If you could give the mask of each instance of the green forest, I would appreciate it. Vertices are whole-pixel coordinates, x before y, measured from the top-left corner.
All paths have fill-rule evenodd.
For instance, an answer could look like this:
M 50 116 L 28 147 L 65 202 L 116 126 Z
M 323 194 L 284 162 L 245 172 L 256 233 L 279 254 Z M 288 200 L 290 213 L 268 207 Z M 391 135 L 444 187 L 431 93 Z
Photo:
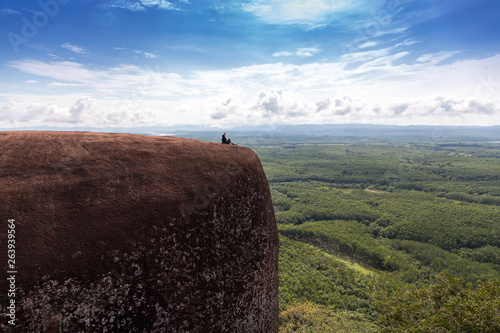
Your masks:
M 292 138 L 262 140 L 251 148 L 259 155 L 269 181 L 280 235 L 279 282 L 280 306 L 280 332 L 500 332 L 500 143 L 413 142 L 409 139 L 369 139 L 316 137 L 308 140 Z

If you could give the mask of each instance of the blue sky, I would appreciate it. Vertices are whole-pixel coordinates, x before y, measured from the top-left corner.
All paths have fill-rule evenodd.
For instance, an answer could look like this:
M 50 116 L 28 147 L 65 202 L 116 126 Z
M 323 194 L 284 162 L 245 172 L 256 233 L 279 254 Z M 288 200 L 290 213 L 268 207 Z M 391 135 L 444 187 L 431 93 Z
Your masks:
M 1 0 L 0 8 L 0 127 L 8 128 L 46 125 L 63 127 L 84 126 L 134 126 L 187 124 L 217 126 L 255 125 L 259 124 L 350 123 L 452 125 L 500 125 L 500 2 L 496 0 L 286 0 L 206 1 L 184 0 L 47 0 L 35 1 Z

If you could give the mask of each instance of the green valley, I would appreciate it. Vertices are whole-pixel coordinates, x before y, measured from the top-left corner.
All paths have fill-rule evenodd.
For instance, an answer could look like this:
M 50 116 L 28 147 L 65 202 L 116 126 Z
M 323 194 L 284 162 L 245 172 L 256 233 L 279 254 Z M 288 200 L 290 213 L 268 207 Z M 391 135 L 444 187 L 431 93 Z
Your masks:
M 261 159 L 270 184 L 280 236 L 280 332 L 500 332 L 500 145 L 493 143 L 413 143 L 409 140 L 368 139 L 315 138 L 302 141 L 295 139 L 268 140 L 253 148 Z

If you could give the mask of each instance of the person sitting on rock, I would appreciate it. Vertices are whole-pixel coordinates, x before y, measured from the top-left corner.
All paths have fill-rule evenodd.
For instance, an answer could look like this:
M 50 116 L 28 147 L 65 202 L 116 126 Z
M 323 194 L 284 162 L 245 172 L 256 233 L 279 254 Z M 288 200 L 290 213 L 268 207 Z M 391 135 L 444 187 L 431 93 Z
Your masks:
M 222 143 L 225 144 L 234 145 L 238 145 L 236 144 L 231 142 L 231 139 L 227 139 L 226 137 L 226 133 L 225 132 L 222 136 Z

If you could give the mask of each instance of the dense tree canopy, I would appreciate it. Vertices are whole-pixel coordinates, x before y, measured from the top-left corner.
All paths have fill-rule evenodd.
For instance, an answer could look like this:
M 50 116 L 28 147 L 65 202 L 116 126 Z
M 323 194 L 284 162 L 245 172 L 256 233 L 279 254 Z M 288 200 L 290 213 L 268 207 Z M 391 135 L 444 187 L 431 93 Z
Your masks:
M 321 138 L 314 145 L 287 144 L 256 148 L 261 159 L 270 183 L 280 235 L 280 284 L 281 332 L 497 332 L 499 314 L 500 243 L 500 145 L 395 144 L 374 142 L 357 142 L 346 144 L 321 144 Z

